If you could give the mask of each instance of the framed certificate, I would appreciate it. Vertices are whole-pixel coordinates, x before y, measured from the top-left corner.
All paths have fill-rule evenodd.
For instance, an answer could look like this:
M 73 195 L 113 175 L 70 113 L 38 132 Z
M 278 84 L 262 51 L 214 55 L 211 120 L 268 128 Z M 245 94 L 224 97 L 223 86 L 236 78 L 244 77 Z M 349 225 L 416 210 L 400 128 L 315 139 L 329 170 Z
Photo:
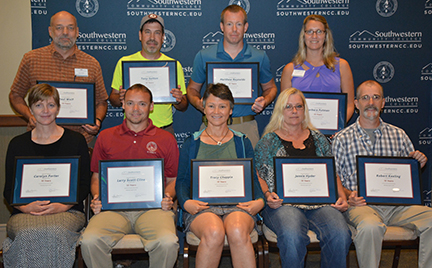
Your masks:
M 253 200 L 253 183 L 252 162 L 252 158 L 245 158 L 243 159 L 215 160 L 205 159 L 207 160 L 199 160 L 195 159 L 191 160 L 191 175 L 192 179 L 191 186 L 191 199 L 203 201 L 213 205 L 223 205 L 236 204 Z
M 338 199 L 334 157 L 274 157 L 275 177 L 275 188 L 279 198 L 283 199 L 283 203 L 296 204 L 334 204 Z
M 420 175 L 420 164 L 416 159 L 409 157 L 394 157 L 362 156 L 357 156 L 357 169 L 358 191 L 359 195 L 364 197 L 368 204 L 401 205 L 423 205 L 421 178 Z
M 135 210 L 161 208 L 161 204 L 164 194 L 164 168 L 163 159 L 138 159 L 136 160 L 101 160 L 99 163 L 100 189 L 100 198 L 102 205 L 102 210 Z
M 247 62 L 243 63 L 233 62 L 207 62 L 206 66 L 207 76 L 206 74 L 208 84 L 222 83 L 227 85 L 230 89 L 235 100 L 235 104 L 253 104 L 255 100 L 259 95 L 259 62 Z
M 37 81 L 38 84 L 45 83 L 57 88 L 60 98 L 60 110 L 56 120 L 56 124 L 67 125 L 95 124 L 96 117 L 95 106 L 95 84 L 93 83 L 70 82 L 48 81 Z
M 15 162 L 15 177 L 11 205 L 21 205 L 30 203 L 36 201 L 50 200 L 51 203 L 77 204 L 78 196 L 78 191 L 80 168 L 80 156 L 71 156 L 69 157 L 57 157 L 53 158 L 33 157 L 16 157 Z
M 311 122 L 315 128 L 319 129 L 322 134 L 327 135 L 332 135 L 346 127 L 345 126 L 346 122 L 347 100 L 347 93 L 332 93 L 310 92 L 303 92 L 309 109 L 309 113 Z
M 141 84 L 146 86 L 152 93 L 154 103 L 176 103 L 176 99 L 172 96 L 170 92 L 173 88 L 177 88 L 177 63 L 174 59 L 170 61 L 122 61 L 122 68 L 123 88 L 126 89 L 135 84 Z

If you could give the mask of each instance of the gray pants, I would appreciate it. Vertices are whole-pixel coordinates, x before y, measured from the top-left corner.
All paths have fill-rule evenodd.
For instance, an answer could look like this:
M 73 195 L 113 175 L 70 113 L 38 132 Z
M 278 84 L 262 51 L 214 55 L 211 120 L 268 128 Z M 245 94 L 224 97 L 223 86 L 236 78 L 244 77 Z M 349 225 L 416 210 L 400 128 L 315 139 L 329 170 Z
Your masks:
M 81 250 L 86 265 L 90 268 L 100 267 L 101 268 L 112 267 L 111 251 L 114 246 L 127 234 L 135 233 L 141 235 L 141 240 L 145 250 L 149 253 L 150 263 L 150 267 L 155 268 L 172 268 L 176 262 L 179 248 L 174 219 L 174 213 L 171 211 L 164 211 L 160 209 L 155 209 L 144 211 L 104 211 L 92 217 L 82 236 L 81 243 Z
M 357 228 L 357 234 L 354 240 L 358 260 L 360 268 L 370 268 L 379 267 L 383 239 L 387 226 L 395 226 L 402 227 L 416 231 L 420 238 L 418 265 L 419 268 L 428 268 L 432 267 L 432 209 L 424 206 L 372 206 L 350 207 L 348 211 L 344 213 L 349 223 Z

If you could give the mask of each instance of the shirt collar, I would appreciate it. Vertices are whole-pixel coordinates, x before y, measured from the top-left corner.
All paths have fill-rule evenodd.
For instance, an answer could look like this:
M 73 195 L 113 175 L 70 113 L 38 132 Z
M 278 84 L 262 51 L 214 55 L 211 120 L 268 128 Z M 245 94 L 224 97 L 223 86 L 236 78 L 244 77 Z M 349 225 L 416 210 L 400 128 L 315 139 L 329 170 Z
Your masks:
M 356 126 L 357 130 L 361 135 L 365 135 L 368 136 L 368 135 L 362 126 L 361 126 L 359 121 L 360 117 L 358 117 L 356 121 Z M 374 130 L 374 132 L 378 131 L 378 132 L 381 136 L 384 127 L 384 123 L 382 119 L 380 117 L 379 119 L 380 123 L 378 127 Z
M 242 50 L 241 50 L 233 61 L 234 61 L 239 58 L 241 58 L 250 57 L 252 53 L 250 47 L 246 41 L 247 40 L 243 39 L 243 46 Z M 222 36 L 222 38 L 219 42 L 217 48 L 217 53 L 219 58 L 227 57 L 230 59 L 232 59 L 230 55 L 226 52 L 225 52 L 223 44 L 224 39 Z
M 126 119 L 124 119 L 119 130 L 119 134 L 122 135 L 134 135 L 136 134 L 138 136 L 153 136 L 157 133 L 156 132 L 157 127 L 153 125 L 152 121 L 151 119 L 147 119 L 149 120 L 149 125 L 143 130 L 137 133 L 129 129 L 126 124 Z
M 54 46 L 54 44 L 52 41 L 49 47 L 50 53 L 55 57 L 59 57 L 63 59 L 63 56 L 57 51 L 56 50 Z M 67 58 L 76 58 L 76 53 L 78 50 L 76 43 L 74 46 L 74 50 L 73 54 L 72 54 Z

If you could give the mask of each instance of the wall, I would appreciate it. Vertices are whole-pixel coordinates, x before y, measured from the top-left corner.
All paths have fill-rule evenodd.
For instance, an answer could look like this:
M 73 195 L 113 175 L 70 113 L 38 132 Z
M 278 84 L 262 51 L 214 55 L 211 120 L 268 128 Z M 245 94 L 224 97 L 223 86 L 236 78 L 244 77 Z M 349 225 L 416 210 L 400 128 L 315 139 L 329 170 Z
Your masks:
M 2 81 L 2 88 L 0 91 L 0 192 L 3 197 L 4 179 L 5 170 L 4 169 L 5 157 L 7 146 L 11 138 L 26 131 L 24 127 L 2 127 L 6 124 L 10 124 L 10 115 L 14 114 L 9 104 L 8 94 L 23 54 L 31 49 L 32 40 L 31 39 L 31 30 L 30 1 L 15 1 L 10 0 L 6 1 L 2 1 L 0 11 L 0 32 L 3 34 L 0 42 L 0 81 Z M 0 223 L 6 223 L 10 215 L 2 197 L 0 204 Z M 18 120 L 14 122 L 21 124 Z M 9 115 L 7 118 L 3 115 Z M 2 237 L 0 237 L 0 242 L 2 241 Z

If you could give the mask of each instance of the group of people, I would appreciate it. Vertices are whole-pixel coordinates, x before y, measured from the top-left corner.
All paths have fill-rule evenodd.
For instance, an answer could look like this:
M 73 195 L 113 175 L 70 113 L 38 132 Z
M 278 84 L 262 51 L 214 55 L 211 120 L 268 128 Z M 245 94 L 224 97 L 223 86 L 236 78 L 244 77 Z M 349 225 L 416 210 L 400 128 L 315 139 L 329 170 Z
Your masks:
M 263 223 L 277 234 L 282 267 L 304 267 L 304 259 L 309 241 L 307 230 L 314 231 L 321 243 L 321 267 L 345 267 L 352 235 L 347 223 L 351 224 L 357 231 L 354 241 L 360 267 L 379 267 L 382 239 L 388 225 L 405 227 L 416 231 L 420 238 L 419 267 L 432 267 L 432 209 L 421 206 L 370 206 L 357 192 L 356 155 L 388 156 L 408 156 L 417 159 L 422 167 L 427 163 L 426 155 L 416 150 L 403 130 L 382 121 L 379 114 L 385 103 L 383 88 L 376 81 L 364 81 L 357 89 L 355 99 L 353 77 L 348 63 L 335 52 L 331 31 L 324 17 L 310 14 L 304 21 L 300 34 L 298 51 L 293 60 L 283 70 L 280 93 L 275 104 L 272 116 L 261 138 L 254 117 L 276 99 L 277 91 L 266 53 L 247 44 L 242 37 L 248 28 L 247 14 L 240 6 L 230 5 L 222 11 L 220 26 L 224 36 L 219 43 L 202 50 L 195 57 L 192 76 L 186 89 L 181 64 L 177 61 L 177 88 L 170 90 L 177 103 L 171 104 L 154 104 L 151 91 L 144 85 L 136 84 L 126 89 L 122 88 L 122 61 L 173 60 L 160 52 L 164 37 L 165 23 L 159 15 L 151 14 L 142 18 L 139 31 L 141 51 L 121 58 L 116 65 L 109 98 L 112 105 L 123 107 L 125 118 L 122 124 L 99 132 L 106 111 L 108 96 L 105 89 L 99 64 L 94 58 L 77 49 L 75 42 L 79 33 L 75 17 L 63 10 L 51 18 L 49 33 L 53 40 L 50 45 L 25 54 L 11 89 L 10 100 L 12 107 L 29 121 L 29 131 L 16 137 L 10 142 L 7 153 L 4 197 L 9 203 L 13 189 L 15 156 L 81 156 L 78 204 L 73 206 L 42 200 L 14 207 L 7 225 L 8 236 L 3 245 L 5 267 L 73 267 L 76 247 L 79 243 L 87 267 L 112 267 L 111 250 L 126 234 L 137 233 L 150 257 L 150 267 L 173 267 L 177 259 L 179 246 L 174 219 L 176 200 L 181 208 L 184 230 L 192 232 L 200 239 L 195 267 L 218 267 L 225 239 L 229 242 L 233 267 L 255 267 L 255 257 L 250 234 L 257 226 L 258 212 L 263 219 Z M 113 211 L 103 209 L 100 199 L 99 161 L 164 158 L 164 195 L 160 209 Z M 274 156 L 335 156 L 338 200 L 333 204 L 284 204 L 275 191 L 275 177 Z M 233 205 L 216 206 L 191 198 L 191 159 L 231 159 L 253 158 L 254 200 Z M 60 104 L 58 90 L 47 84 L 36 84 L 42 80 L 91 82 L 96 84 L 96 124 L 71 127 L 82 135 L 56 124 Z M 210 84 L 203 90 L 206 77 L 206 62 L 259 62 L 259 80 L 264 93 L 252 104 L 235 105 L 231 90 L 225 84 Z M 345 92 L 348 98 L 347 121 L 357 108 L 359 116 L 355 123 L 336 134 L 332 143 L 311 124 L 306 101 L 302 91 Z M 185 140 L 180 151 L 173 135 L 172 105 L 179 111 L 187 110 L 188 101 L 206 116 L 201 128 Z M 82 202 L 91 193 L 91 208 L 94 214 L 82 233 L 85 222 Z M 91 158 L 87 146 L 98 133 Z M 28 92 L 28 105 L 23 101 Z

